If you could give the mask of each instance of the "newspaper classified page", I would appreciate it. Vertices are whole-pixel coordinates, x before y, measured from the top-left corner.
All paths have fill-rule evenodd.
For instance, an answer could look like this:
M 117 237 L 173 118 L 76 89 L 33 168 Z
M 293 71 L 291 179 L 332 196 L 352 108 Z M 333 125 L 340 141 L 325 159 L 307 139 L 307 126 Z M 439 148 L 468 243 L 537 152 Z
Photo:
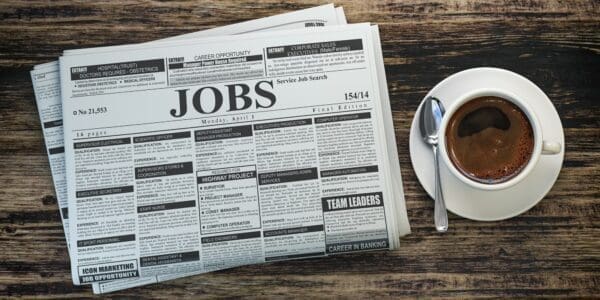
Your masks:
M 152 44 L 145 48 L 61 57 L 61 70 L 67 178 L 71 228 L 72 270 L 74 283 L 81 284 L 124 278 L 192 272 L 204 272 L 260 262 L 398 247 L 399 228 L 397 199 L 391 186 L 392 173 L 385 133 L 371 28 L 368 23 L 320 29 L 245 35 L 235 37 Z
M 66 184 L 64 160 L 62 113 L 60 93 L 60 82 L 58 61 L 34 66 L 31 73 L 34 90 L 47 149 L 61 217 L 68 243 L 68 204 L 66 194 Z M 171 40 L 209 36 L 225 35 L 284 29 L 347 24 L 342 7 L 334 8 L 332 4 L 321 6 L 250 21 L 183 35 L 166 39 Z M 155 275 L 145 278 L 137 278 L 94 284 L 94 293 L 107 292 L 160 281 Z M 98 51 L 98 47 L 84 50 L 67 50 L 68 53 L 76 53 L 86 51 Z M 191 275 L 186 273 L 176 277 Z

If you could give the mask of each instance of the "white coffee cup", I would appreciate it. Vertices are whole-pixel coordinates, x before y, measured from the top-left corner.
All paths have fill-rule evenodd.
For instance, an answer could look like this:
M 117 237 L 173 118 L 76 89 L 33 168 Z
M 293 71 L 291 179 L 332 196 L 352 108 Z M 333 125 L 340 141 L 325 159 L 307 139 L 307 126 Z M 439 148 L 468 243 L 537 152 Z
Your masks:
M 528 176 L 538 162 L 541 155 L 551 155 L 560 153 L 563 151 L 561 143 L 553 141 L 544 140 L 543 130 L 535 113 L 526 102 L 526 99 L 520 99 L 508 91 L 504 90 L 486 88 L 472 91 L 463 95 L 449 107 L 447 107 L 438 132 L 438 146 L 440 150 L 441 159 L 446 165 L 452 174 L 466 184 L 474 188 L 482 190 L 498 190 L 505 189 L 518 183 Z M 517 175 L 506 181 L 495 183 L 481 183 L 467 177 L 459 170 L 455 166 L 450 159 L 446 146 L 446 129 L 452 115 L 463 105 L 471 100 L 485 96 L 496 96 L 507 100 L 518 106 L 526 115 L 532 127 L 534 144 L 532 154 L 528 162 Z

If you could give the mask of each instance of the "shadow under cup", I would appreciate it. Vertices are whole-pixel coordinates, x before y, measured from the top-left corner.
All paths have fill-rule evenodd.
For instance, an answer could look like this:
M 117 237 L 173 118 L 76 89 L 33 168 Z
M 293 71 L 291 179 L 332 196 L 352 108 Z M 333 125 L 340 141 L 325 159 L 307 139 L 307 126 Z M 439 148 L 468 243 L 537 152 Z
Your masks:
M 508 96 L 497 93 L 481 93 L 473 95 L 459 102 L 448 117 L 444 132 L 445 149 L 448 158 L 456 170 L 470 181 L 486 185 L 496 185 L 507 182 L 516 177 L 528 166 L 533 156 L 535 145 L 535 130 L 527 113 Z

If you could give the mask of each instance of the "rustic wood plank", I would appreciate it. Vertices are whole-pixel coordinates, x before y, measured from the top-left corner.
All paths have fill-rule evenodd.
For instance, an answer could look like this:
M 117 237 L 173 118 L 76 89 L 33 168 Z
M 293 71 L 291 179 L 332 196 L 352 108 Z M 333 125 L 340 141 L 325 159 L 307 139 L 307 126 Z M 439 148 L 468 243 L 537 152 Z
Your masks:
M 374 22 L 380 25 L 385 60 L 409 216 L 414 232 L 403 240 L 401 250 L 393 252 L 376 252 L 242 267 L 111 294 L 115 297 L 161 298 L 224 297 L 415 297 L 592 297 L 600 295 L 600 169 L 599 165 L 600 111 L 597 101 L 600 64 L 600 6 L 597 1 L 526 0 L 480 1 L 457 0 L 439 1 L 406 0 L 402 1 L 341 1 L 350 22 Z M 67 253 L 28 72 L 34 64 L 54 60 L 65 49 L 147 41 L 317 5 L 320 1 L 290 3 L 271 0 L 224 2 L 220 1 L 122 1 L 116 2 L 26 1 L 7 0 L 0 2 L 0 109 L 0 291 L 0 297 L 91 298 L 89 288 L 71 286 Z M 417 181 L 408 156 L 408 137 L 410 124 L 419 101 L 433 85 L 452 73 L 474 66 L 495 66 L 511 69 L 531 79 L 547 93 L 559 112 L 565 129 L 566 149 L 564 167 L 554 188 L 541 203 L 521 216 L 498 222 L 473 222 L 450 214 L 451 231 L 444 235 L 436 234 L 432 224 L 433 205 Z

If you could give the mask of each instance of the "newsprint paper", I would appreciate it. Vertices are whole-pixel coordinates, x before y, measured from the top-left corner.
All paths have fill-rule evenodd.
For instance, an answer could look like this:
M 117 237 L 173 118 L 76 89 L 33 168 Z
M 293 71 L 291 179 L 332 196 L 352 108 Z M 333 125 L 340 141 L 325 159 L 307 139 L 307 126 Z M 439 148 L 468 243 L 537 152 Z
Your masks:
M 399 245 L 399 235 L 409 230 L 406 215 L 397 209 L 403 197 L 394 193 L 392 170 L 389 150 L 380 93 L 372 27 L 368 23 L 287 31 L 158 43 L 60 57 L 60 70 L 64 128 L 67 186 L 72 256 L 72 275 L 75 285 L 118 279 L 192 272 L 207 272 L 246 264 L 378 249 L 396 249 Z
M 68 241 L 68 206 L 66 196 L 66 181 L 65 174 L 61 101 L 60 94 L 60 82 L 58 72 L 58 61 L 34 66 L 34 70 L 31 72 L 33 85 L 45 140 L 61 216 L 65 230 L 66 237 Z M 346 24 L 345 16 L 342 7 L 335 8 L 330 4 L 317 7 L 231 25 L 165 39 L 170 40 L 208 36 L 227 35 L 254 32 L 285 29 Z M 94 293 L 108 292 L 180 277 L 194 275 L 185 273 L 186 274 L 175 274 L 171 276 L 152 276 L 119 280 L 93 284 Z
M 67 51 L 60 61 L 60 91 L 39 94 L 56 95 L 62 100 L 62 123 L 55 107 L 40 114 L 43 124 L 57 120 L 47 128 L 60 128 L 64 122 L 64 145 L 48 143 L 49 133 L 45 131 L 50 159 L 64 152 L 67 189 L 64 197 L 68 214 L 72 272 L 74 284 L 93 284 L 96 293 L 247 264 L 379 249 L 397 249 L 400 236 L 409 233 L 382 57 L 377 28 L 366 24 L 324 27 L 346 22 L 341 9 L 336 9 L 332 23 L 313 21 L 302 23 L 312 29 L 257 33 L 271 28 L 248 28 L 236 37 L 197 38 L 148 44 Z M 44 65 L 31 72 L 35 82 L 35 71 L 47 71 L 57 66 Z M 287 29 L 290 22 L 272 28 Z M 215 34 L 236 34 L 235 30 Z M 57 142 L 61 134 L 54 132 Z

